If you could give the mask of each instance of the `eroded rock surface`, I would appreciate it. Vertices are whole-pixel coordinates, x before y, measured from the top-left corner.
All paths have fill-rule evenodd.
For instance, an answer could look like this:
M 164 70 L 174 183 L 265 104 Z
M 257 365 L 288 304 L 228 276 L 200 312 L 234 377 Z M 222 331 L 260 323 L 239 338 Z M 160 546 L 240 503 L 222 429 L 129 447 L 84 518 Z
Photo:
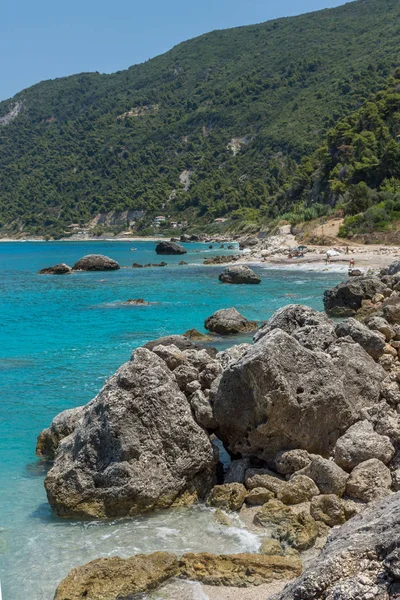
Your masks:
M 336 340 L 335 328 L 333 323 L 325 314 L 303 305 L 287 305 L 281 309 L 277 310 L 264 326 L 255 334 L 254 341 L 257 342 L 270 332 L 276 329 L 280 329 L 291 335 L 300 342 L 303 346 L 313 350 L 318 349 L 325 350 L 332 343 Z
M 38 274 L 43 275 L 61 275 L 68 274 L 72 273 L 72 268 L 68 266 L 68 265 L 64 263 L 61 263 L 54 266 L 46 268 L 41 269 L 38 273 Z
M 224 283 L 235 284 L 257 284 L 261 283 L 261 278 L 251 269 L 245 265 L 236 265 L 227 267 L 220 275 L 219 280 Z
M 186 249 L 181 245 L 174 242 L 162 241 L 157 245 L 155 250 L 157 254 L 162 255 L 182 255 L 187 253 Z
M 94 517 L 125 516 L 178 504 L 186 504 L 205 496 L 214 483 L 216 456 L 208 435 L 194 420 L 189 403 L 179 388 L 174 375 L 160 357 L 145 348 L 139 348 L 106 384 L 96 399 L 89 404 L 72 434 L 62 441 L 57 451 L 54 464 L 45 481 L 49 502 L 59 516 Z
M 359 417 L 361 409 L 376 403 L 380 397 L 381 385 L 387 375 L 359 345 L 347 343 L 332 344 L 329 349 L 331 355 L 305 348 L 291 336 L 280 329 L 276 329 L 265 336 L 249 349 L 239 361 L 229 366 L 223 373 L 214 402 L 214 414 L 218 424 L 220 437 L 231 452 L 245 456 L 255 456 L 268 462 L 273 466 L 278 452 L 292 448 L 301 449 L 328 457 L 337 440 Z
M 123 598 L 130 598 L 137 594 L 154 589 L 170 578 L 179 574 L 179 565 L 177 557 L 166 552 L 157 552 L 150 555 L 137 555 L 127 559 L 116 557 L 97 559 L 83 566 L 77 567 L 71 571 L 67 577 L 59 584 L 53 600 L 81 600 L 85 597 L 89 600 L 119 600 Z
M 216 312 L 205 320 L 204 327 L 210 331 L 222 335 L 231 335 L 250 332 L 257 329 L 257 323 L 254 321 L 249 321 L 234 308 L 222 309 Z
M 73 265 L 73 270 L 88 271 L 102 271 L 117 270 L 121 268 L 118 262 L 106 256 L 94 254 L 90 254 L 85 256 L 76 262 L 74 266 Z
M 356 516 L 341 527 L 331 533 L 325 546 L 321 553 L 298 579 L 287 585 L 282 593 L 274 596 L 274 600 L 335 600 L 355 600 L 353 598 L 388 599 L 390 590 L 399 580 L 398 570 L 392 569 L 392 564 L 398 565 L 398 557 L 391 560 L 400 539 L 400 494 L 396 494 L 373 505 L 360 515 Z

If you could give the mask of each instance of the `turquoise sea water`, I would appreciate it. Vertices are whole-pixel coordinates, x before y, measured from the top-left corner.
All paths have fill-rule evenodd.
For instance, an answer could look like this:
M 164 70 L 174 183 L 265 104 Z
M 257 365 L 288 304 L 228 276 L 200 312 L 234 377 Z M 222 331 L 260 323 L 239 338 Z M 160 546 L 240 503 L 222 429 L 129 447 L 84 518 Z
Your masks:
M 157 514 L 146 518 L 101 524 L 64 521 L 55 518 L 49 509 L 43 486 L 45 465 L 36 460 L 34 452 L 37 434 L 62 410 L 86 403 L 98 392 L 105 380 L 121 364 L 129 359 L 132 349 L 158 336 L 182 332 L 193 327 L 202 330 L 204 319 L 217 309 L 234 306 L 249 319 L 265 320 L 278 308 L 292 302 L 305 303 L 321 310 L 323 290 L 336 284 L 342 277 L 337 274 L 272 270 L 254 267 L 264 280 L 257 286 L 227 286 L 217 280 L 222 267 L 204 267 L 203 258 L 224 252 L 216 247 L 212 252 L 204 244 L 187 244 L 188 253 L 185 257 L 156 257 L 153 242 L 88 242 L 32 243 L 0 243 L 0 574 L 4 600 L 51 600 L 58 581 L 74 566 L 100 556 L 113 554 L 125 555 L 162 549 L 174 551 L 203 550 L 232 552 L 257 548 L 258 539 L 238 526 L 228 529 L 215 524 L 209 509 L 199 508 Z M 129 268 L 133 262 L 145 263 L 165 261 L 169 265 L 163 268 L 137 269 L 128 268 L 109 273 L 78 273 L 66 276 L 37 276 L 37 270 L 63 261 L 70 265 L 87 253 L 107 254 Z M 142 298 L 155 304 L 147 307 L 125 306 L 121 303 L 130 298 Z M 177 266 L 182 258 L 189 262 L 190 266 Z

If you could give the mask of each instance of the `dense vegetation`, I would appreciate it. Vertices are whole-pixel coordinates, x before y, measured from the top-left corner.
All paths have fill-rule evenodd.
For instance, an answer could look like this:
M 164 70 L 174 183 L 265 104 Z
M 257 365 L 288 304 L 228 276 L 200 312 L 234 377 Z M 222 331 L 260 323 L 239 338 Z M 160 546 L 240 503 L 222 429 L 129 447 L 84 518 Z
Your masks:
M 41 83 L 0 104 L 0 226 L 13 232 L 22 227 L 29 232 L 47 231 L 57 235 L 71 222 L 84 223 L 99 212 L 130 209 L 145 209 L 144 227 L 156 210 L 173 216 L 183 211 L 190 221 L 208 222 L 225 214 L 244 221 L 273 219 L 284 212 L 311 210 L 311 214 L 322 214 L 344 194 L 351 204 L 351 187 L 361 181 L 384 194 L 391 176 L 382 175 L 373 158 L 381 161 L 381 154 L 363 155 L 361 165 L 347 161 L 345 178 L 339 168 L 332 188 L 329 173 L 344 162 L 334 157 L 315 159 L 314 151 L 328 135 L 330 147 L 336 143 L 334 126 L 340 119 L 355 112 L 370 95 L 385 87 L 388 78 L 400 63 L 400 3 L 396 0 L 358 0 L 338 8 L 257 25 L 211 33 L 181 44 L 162 56 L 112 75 L 83 74 Z M 309 189 L 315 161 L 324 170 L 318 194 Z M 387 201 L 385 196 L 373 198 L 372 209 Z M 20 112 L 15 118 L 3 120 L 16 106 Z M 362 176 L 372 165 L 375 170 L 367 181 Z M 397 127 L 388 123 L 390 136 Z M 296 164 L 311 155 L 299 169 Z M 350 119 L 348 129 L 357 128 Z
M 351 236 L 356 233 L 369 233 L 373 231 L 387 229 L 391 221 L 400 220 L 400 69 L 397 69 L 389 81 L 387 88 L 371 96 L 359 109 L 340 121 L 328 132 L 325 145 L 316 150 L 311 156 L 303 159 L 287 190 L 278 196 L 278 203 L 282 210 L 285 205 L 292 211 L 284 216 L 294 223 L 314 218 L 328 212 L 331 206 L 340 211 L 346 216 L 341 232 L 342 236 Z

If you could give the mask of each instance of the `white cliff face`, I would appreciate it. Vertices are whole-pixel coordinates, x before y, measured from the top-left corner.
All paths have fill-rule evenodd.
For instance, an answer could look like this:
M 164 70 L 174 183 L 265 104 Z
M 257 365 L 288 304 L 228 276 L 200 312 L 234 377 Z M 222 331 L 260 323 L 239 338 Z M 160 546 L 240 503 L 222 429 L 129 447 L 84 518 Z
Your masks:
M 5 126 L 9 124 L 22 112 L 23 108 L 23 103 L 21 102 L 16 102 L 12 109 L 5 115 L 2 117 L 0 117 L 0 127 Z
M 180 174 L 179 178 L 180 182 L 183 186 L 185 191 L 187 192 L 188 191 L 190 187 L 192 171 L 187 169 L 186 169 Z

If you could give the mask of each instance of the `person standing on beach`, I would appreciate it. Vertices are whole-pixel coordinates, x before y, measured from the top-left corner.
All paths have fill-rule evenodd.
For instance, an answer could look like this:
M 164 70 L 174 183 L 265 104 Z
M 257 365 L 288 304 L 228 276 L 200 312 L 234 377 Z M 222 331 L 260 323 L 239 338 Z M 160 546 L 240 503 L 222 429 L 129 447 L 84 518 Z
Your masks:
M 351 258 L 350 263 L 350 269 L 353 269 L 355 264 L 354 258 Z

